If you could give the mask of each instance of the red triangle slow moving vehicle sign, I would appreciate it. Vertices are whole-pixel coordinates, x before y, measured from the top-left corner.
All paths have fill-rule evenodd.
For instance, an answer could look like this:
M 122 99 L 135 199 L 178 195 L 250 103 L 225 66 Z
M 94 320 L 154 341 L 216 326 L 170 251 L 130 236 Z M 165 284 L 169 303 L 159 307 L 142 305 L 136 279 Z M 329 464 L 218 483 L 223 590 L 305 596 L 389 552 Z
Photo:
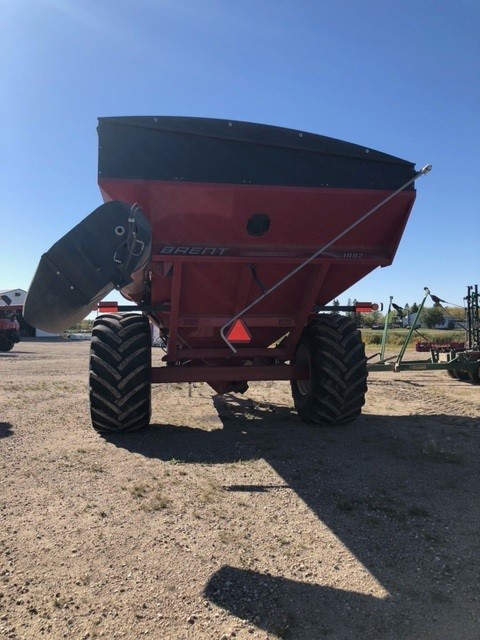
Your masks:
M 226 335 L 227 339 L 231 342 L 240 343 L 248 343 L 251 341 L 252 337 L 246 325 L 243 320 L 237 319 L 232 325 L 228 331 Z

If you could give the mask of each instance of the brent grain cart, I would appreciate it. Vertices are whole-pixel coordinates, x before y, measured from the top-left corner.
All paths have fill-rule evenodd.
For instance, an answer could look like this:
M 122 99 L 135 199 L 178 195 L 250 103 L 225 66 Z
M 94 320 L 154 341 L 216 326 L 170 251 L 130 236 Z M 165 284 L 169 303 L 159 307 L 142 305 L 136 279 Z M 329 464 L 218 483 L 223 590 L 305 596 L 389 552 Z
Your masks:
M 82 319 L 114 288 L 136 307 L 109 307 L 96 320 L 92 336 L 90 366 L 90 396 L 93 427 L 100 431 L 130 431 L 149 424 L 151 383 L 208 382 L 217 393 L 244 392 L 252 380 L 290 380 L 295 407 L 302 418 L 317 424 L 341 424 L 353 421 L 360 413 L 367 387 L 367 370 L 363 344 L 354 323 L 340 314 L 319 314 L 319 310 L 377 267 L 391 264 L 415 199 L 414 181 L 431 167 L 417 171 L 410 162 L 359 145 L 295 130 L 235 121 L 177 117 L 116 117 L 99 119 L 99 186 L 105 202 L 43 255 L 26 299 L 24 316 L 31 325 L 56 333 Z M 157 325 L 166 344 L 164 366 L 152 368 L 150 323 Z

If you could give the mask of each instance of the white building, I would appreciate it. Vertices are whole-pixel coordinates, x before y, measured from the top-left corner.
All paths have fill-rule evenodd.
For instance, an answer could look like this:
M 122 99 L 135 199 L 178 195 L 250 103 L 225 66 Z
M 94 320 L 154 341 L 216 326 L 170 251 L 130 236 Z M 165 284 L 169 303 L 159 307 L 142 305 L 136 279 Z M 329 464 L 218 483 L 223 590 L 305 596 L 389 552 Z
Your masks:
M 23 319 L 22 312 L 24 303 L 28 292 L 19 288 L 17 289 L 8 289 L 0 290 L 0 311 L 3 309 L 7 310 L 17 311 L 20 323 L 21 330 L 23 335 L 39 337 L 58 337 L 58 334 L 51 334 L 39 329 L 34 329 L 28 326 Z
M 27 293 L 24 289 L 6 289 L 4 290 L 0 290 L 0 307 L 7 307 L 15 309 L 15 307 L 23 307 Z

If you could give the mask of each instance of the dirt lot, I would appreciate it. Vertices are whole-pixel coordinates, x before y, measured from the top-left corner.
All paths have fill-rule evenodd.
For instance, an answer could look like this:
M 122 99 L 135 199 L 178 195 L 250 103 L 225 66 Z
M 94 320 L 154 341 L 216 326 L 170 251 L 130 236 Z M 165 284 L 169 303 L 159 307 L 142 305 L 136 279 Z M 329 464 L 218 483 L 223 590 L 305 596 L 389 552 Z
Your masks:
M 443 372 L 371 373 L 364 416 L 347 428 L 316 428 L 302 423 L 293 411 L 288 383 L 254 383 L 245 396 L 213 397 L 208 385 L 196 385 L 189 398 L 187 385 L 155 386 L 151 429 L 124 437 L 101 438 L 90 427 L 87 394 L 88 342 L 24 342 L 0 357 L 1 421 L 0 634 L 11 639 L 65 638 L 248 639 L 284 638 L 297 639 L 477 640 L 480 636 L 480 505 L 479 494 L 480 388 L 453 380 Z

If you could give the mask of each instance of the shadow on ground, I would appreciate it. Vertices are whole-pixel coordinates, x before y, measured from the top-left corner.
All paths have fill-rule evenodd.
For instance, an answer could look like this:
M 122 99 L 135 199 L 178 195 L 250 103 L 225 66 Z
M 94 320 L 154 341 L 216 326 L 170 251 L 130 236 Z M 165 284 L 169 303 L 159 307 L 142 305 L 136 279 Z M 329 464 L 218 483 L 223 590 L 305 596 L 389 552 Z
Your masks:
M 16 358 L 21 355 L 29 355 L 35 353 L 34 351 L 30 351 L 21 349 L 15 349 L 10 352 L 2 353 L 0 353 L 0 358 Z
M 0 422 L 0 439 L 8 437 L 13 435 L 13 429 L 11 424 L 6 422 Z
M 337 589 L 307 580 L 294 580 L 228 566 L 213 574 L 205 588 L 205 596 L 225 609 L 280 637 L 311 640 L 324 637 L 352 639 L 367 638 L 395 639 L 478 640 L 480 624 L 479 587 L 480 530 L 479 517 L 480 464 L 478 458 L 479 420 L 457 416 L 392 416 L 364 415 L 349 427 L 319 428 L 302 423 L 291 409 L 227 396 L 213 399 L 224 428 L 212 431 L 168 425 L 155 425 L 145 432 L 109 439 L 115 445 L 149 457 L 193 463 L 223 463 L 264 458 L 290 487 L 345 545 L 390 594 L 385 600 L 351 590 Z M 267 485 L 231 485 L 226 491 L 267 491 L 273 489 Z

